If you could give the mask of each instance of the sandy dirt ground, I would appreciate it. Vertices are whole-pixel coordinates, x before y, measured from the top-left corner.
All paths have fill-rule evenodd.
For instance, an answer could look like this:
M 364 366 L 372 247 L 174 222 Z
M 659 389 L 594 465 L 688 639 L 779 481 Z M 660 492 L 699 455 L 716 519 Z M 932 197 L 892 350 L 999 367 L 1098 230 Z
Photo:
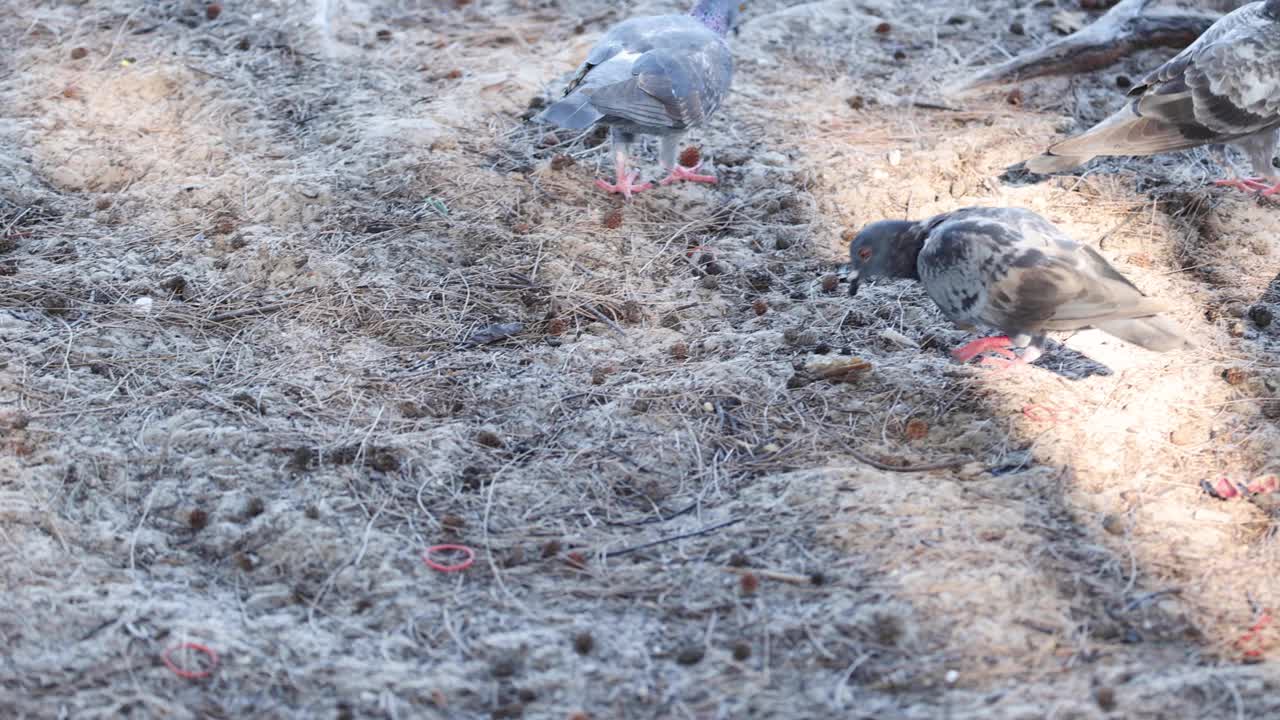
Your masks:
M 656 189 L 628 204 L 595 190 L 591 178 L 612 170 L 601 134 L 573 135 L 528 123 L 607 26 L 628 16 L 681 9 L 669 0 L 337 1 L 328 8 L 272 2 L 94 1 L 11 0 L 0 14 L 0 702 L 6 717 L 329 718 L 1262 718 L 1280 713 L 1271 613 L 1280 612 L 1280 552 L 1265 502 L 1212 499 L 1199 484 L 1280 474 L 1279 307 L 1280 203 L 1208 186 L 1220 172 L 1207 152 L 1098 162 L 1079 174 L 1031 184 L 1004 170 L 1119 107 L 1124 83 L 1172 53 L 1147 51 L 1105 71 L 957 100 L 938 91 L 973 67 L 1046 43 L 1079 3 L 1020 0 L 751 0 L 732 44 L 738 61 L 734 92 L 710 124 L 690 135 L 721 183 Z M 965 340 L 911 283 L 877 283 L 850 299 L 840 278 L 848 232 L 881 217 L 920 218 L 966 205 L 1017 205 L 1036 210 L 1100 251 L 1146 292 L 1167 298 L 1197 349 L 1157 356 L 1091 331 L 1062 337 L 1038 367 L 1002 375 L 953 363 L 946 352 Z M 441 574 L 423 564 L 423 548 L 443 542 L 474 547 L 473 566 Z M 649 177 L 659 172 L 651 145 L 638 153 Z

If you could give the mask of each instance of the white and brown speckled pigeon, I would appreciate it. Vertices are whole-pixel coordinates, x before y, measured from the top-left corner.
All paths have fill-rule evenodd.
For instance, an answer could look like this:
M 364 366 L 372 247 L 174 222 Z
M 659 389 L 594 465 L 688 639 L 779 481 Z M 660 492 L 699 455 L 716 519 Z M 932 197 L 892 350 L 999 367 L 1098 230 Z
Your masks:
M 1013 361 L 1016 357 L 1009 347 L 1025 348 L 1018 362 L 1032 362 L 1042 354 L 1046 332 L 1097 328 L 1123 340 L 1160 353 L 1191 345 L 1172 322 L 1159 315 L 1166 305 L 1142 293 L 1094 250 L 1073 240 L 1041 216 L 1020 208 L 965 208 L 917 222 L 883 221 L 866 226 L 850 243 L 850 295 L 856 294 L 860 282 L 877 277 L 918 279 L 946 317 L 963 328 L 990 327 L 1000 330 L 1005 336 L 975 340 L 952 352 L 963 363 L 984 352 L 995 352 Z
M 1150 155 L 1205 145 L 1236 144 L 1247 156 L 1257 177 L 1221 180 L 1217 184 L 1273 194 L 1280 191 L 1280 180 L 1272 164 L 1280 121 L 1280 0 L 1250 3 L 1222 17 L 1185 50 L 1143 79 L 1128 95 L 1132 98 L 1125 107 L 1083 134 L 1051 146 L 1045 154 L 1027 161 L 1025 167 L 1033 173 L 1046 174 L 1071 170 L 1100 155 Z
M 697 174 L 699 164 L 686 168 L 678 162 L 677 151 L 682 135 L 711 116 L 730 88 L 733 70 L 732 57 L 724 37 L 736 18 L 741 0 L 699 0 L 688 15 L 669 15 L 634 18 L 613 26 L 594 46 L 565 91 L 565 97 L 551 105 L 535 118 L 571 130 L 582 130 L 599 123 L 610 127 L 616 170 L 616 184 L 597 179 L 597 185 L 608 192 L 620 192 L 627 196 L 652 187 L 652 183 L 636 183 L 638 173 L 628 174 L 626 167 L 631 144 L 638 133 L 660 137 L 659 161 L 670 173 L 660 184 L 684 180 L 707 183 L 717 182 L 714 176 Z

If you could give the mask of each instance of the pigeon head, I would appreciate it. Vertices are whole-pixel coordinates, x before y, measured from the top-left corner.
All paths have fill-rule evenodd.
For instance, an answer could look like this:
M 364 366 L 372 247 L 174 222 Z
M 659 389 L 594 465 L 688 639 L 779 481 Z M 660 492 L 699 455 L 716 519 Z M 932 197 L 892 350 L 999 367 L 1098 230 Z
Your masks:
M 746 4 L 741 0 L 699 0 L 689 13 L 719 35 L 723 36 L 736 26 L 738 15 Z
M 925 239 L 918 223 L 903 221 L 879 221 L 864 227 L 850 243 L 850 257 L 851 261 L 848 277 L 851 296 L 856 293 L 861 282 L 881 277 L 895 279 L 901 278 L 918 279 L 917 260 Z
M 1269 19 L 1274 20 L 1280 20 L 1280 0 L 1267 0 L 1262 10 L 1263 15 Z

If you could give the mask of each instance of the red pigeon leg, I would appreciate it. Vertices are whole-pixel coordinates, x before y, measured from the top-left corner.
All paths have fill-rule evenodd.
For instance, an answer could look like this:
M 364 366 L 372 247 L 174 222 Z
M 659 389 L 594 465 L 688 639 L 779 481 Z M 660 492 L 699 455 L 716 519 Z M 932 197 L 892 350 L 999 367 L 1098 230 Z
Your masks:
M 1256 192 L 1262 190 L 1266 190 L 1263 195 L 1268 195 L 1276 192 L 1280 185 L 1273 187 L 1269 186 L 1263 178 L 1233 178 L 1231 179 L 1223 179 L 1215 181 L 1213 185 L 1221 187 L 1229 187 L 1248 192 Z
M 978 339 L 952 351 L 952 357 L 963 364 L 984 352 L 994 352 L 1012 361 L 1018 359 L 1016 354 L 1009 349 L 1011 342 L 1007 335 Z
M 622 193 L 627 200 L 631 199 L 632 194 L 652 188 L 652 183 L 635 183 L 639 175 L 638 171 L 628 174 L 626 170 L 626 156 L 622 153 L 616 153 L 615 157 L 616 183 L 611 185 L 602 179 L 596 179 L 595 183 L 601 189 L 610 193 Z
M 700 163 L 693 167 L 689 168 L 676 164 L 669 175 L 659 182 L 663 186 L 679 181 L 688 181 L 702 183 L 714 184 L 718 182 L 717 178 L 711 175 L 701 175 L 696 172 L 702 164 Z

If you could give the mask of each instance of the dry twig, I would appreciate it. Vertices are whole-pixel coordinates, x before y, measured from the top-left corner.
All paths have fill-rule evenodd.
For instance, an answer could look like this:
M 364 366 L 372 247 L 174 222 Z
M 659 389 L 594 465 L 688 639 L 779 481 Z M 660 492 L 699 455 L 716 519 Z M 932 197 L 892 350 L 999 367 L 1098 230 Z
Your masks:
M 1145 12 L 1154 0 L 1123 0 L 1096 21 L 1080 30 L 1040 48 L 979 72 L 975 75 L 944 90 L 948 94 L 960 94 L 1003 84 L 1047 76 L 1088 72 L 1108 66 L 1138 50 L 1159 47 L 1184 48 L 1198 37 L 1219 17 L 1211 14 L 1167 11 Z

